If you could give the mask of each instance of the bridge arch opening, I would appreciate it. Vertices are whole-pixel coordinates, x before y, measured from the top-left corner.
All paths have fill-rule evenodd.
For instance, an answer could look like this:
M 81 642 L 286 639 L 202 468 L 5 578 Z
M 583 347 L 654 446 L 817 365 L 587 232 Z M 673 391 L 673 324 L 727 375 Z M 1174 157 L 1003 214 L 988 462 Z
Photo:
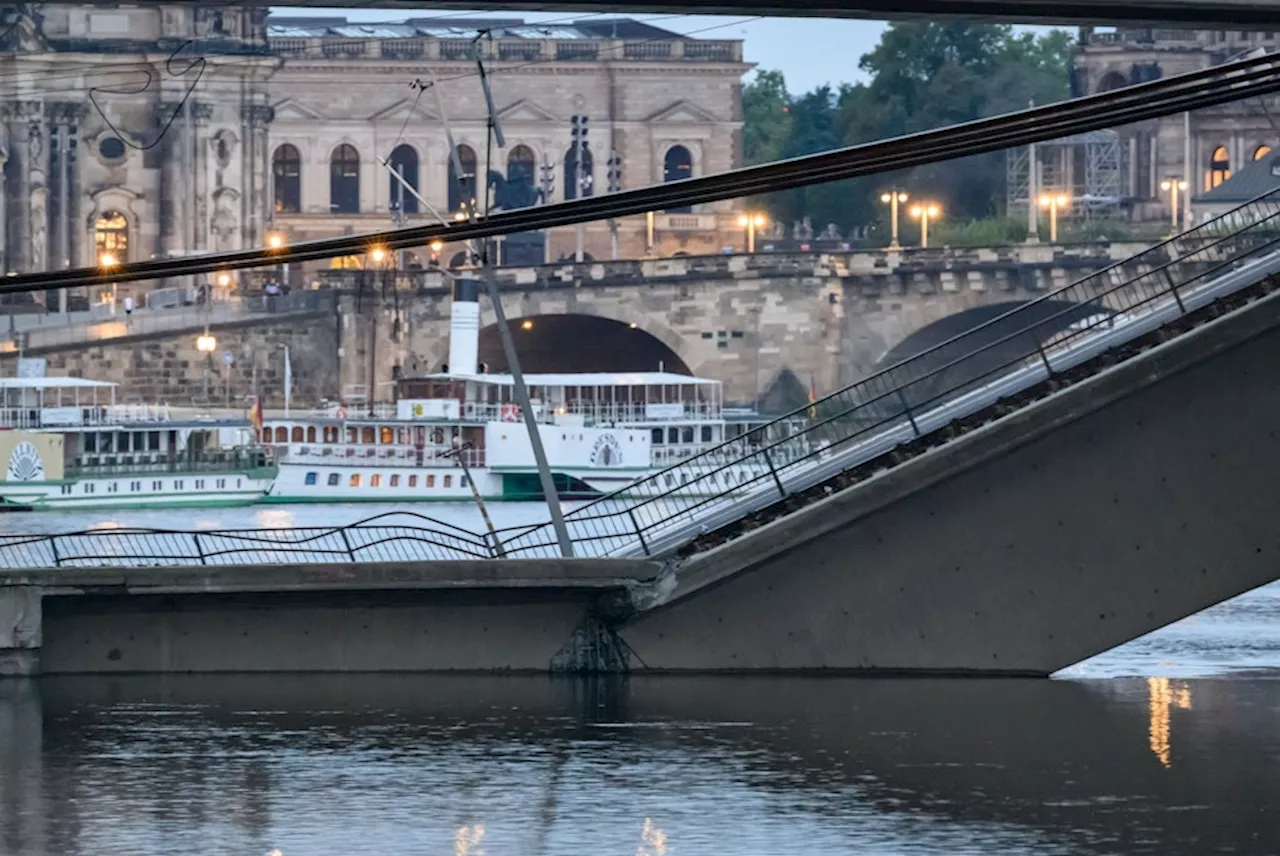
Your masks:
M 669 346 L 651 334 L 633 325 L 602 317 L 579 314 L 525 316 L 508 319 L 522 371 L 532 373 L 619 372 L 663 371 L 691 376 L 690 368 Z M 509 371 L 497 326 L 490 324 L 479 332 L 479 359 L 493 374 Z
M 973 308 L 942 318 L 916 331 L 888 350 L 877 362 L 873 371 L 881 371 L 903 361 L 929 352 L 909 373 L 911 378 L 922 378 L 909 387 L 908 397 L 912 407 L 924 406 L 949 395 L 993 381 L 998 374 L 1034 354 L 1035 346 L 1072 327 L 1088 327 L 1115 313 L 1106 308 L 1063 301 L 1011 301 Z M 950 347 L 936 347 L 971 331 L 976 331 Z M 1012 310 L 1026 306 L 1024 310 L 1007 318 L 1000 318 Z M 1019 336 L 1033 326 L 1036 341 L 1032 341 L 1030 331 Z

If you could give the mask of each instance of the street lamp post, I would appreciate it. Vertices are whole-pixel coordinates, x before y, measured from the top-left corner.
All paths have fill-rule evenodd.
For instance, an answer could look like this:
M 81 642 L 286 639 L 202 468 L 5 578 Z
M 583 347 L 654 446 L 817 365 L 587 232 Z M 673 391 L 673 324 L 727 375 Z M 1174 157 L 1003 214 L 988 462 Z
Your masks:
M 1039 196 L 1039 203 L 1042 208 L 1046 208 L 1049 212 L 1050 218 L 1050 243 L 1056 243 L 1058 238 L 1058 212 L 1069 204 L 1070 200 L 1066 194 L 1056 193 L 1046 193 Z
M 206 404 L 209 400 L 212 365 L 212 355 L 217 347 L 217 339 L 210 334 L 207 322 L 204 333 L 197 338 L 196 342 L 197 350 L 205 356 L 203 393 Z
M 370 356 L 368 374 L 368 415 L 373 416 L 375 412 L 376 384 L 376 357 L 377 335 L 377 321 L 381 306 L 380 301 L 372 299 L 372 294 L 370 303 L 372 307 L 370 329 L 369 350 Z M 374 270 L 381 270 L 382 265 L 388 254 L 383 247 L 373 247 L 369 254 Z M 375 282 L 370 278 L 369 282 L 371 293 Z
M 919 205 L 913 206 L 910 211 L 912 217 L 921 221 L 921 248 L 928 248 L 928 228 L 930 219 L 935 219 L 940 216 L 940 208 L 936 204 L 930 203 L 925 203 Z
M 899 204 L 908 201 L 908 194 L 900 191 L 892 191 L 882 194 L 881 201 L 891 206 L 891 236 L 890 249 L 899 249 Z
M 1179 229 L 1179 193 L 1187 191 L 1187 182 L 1177 177 L 1172 177 L 1162 181 L 1161 186 L 1162 191 L 1170 192 L 1171 234 L 1177 234 Z
M 762 214 L 749 212 L 739 217 L 739 225 L 747 229 L 747 254 L 755 254 L 755 244 L 756 230 L 766 225 L 767 221 L 766 217 Z

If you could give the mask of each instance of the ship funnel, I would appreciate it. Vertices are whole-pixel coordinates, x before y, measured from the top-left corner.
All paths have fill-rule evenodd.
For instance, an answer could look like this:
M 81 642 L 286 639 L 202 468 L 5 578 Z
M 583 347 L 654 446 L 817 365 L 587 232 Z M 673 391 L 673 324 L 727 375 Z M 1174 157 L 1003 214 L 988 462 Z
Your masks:
M 479 311 L 478 300 L 479 280 L 459 277 L 454 280 L 451 310 L 449 362 L 449 374 L 472 376 L 476 374 L 478 357 Z

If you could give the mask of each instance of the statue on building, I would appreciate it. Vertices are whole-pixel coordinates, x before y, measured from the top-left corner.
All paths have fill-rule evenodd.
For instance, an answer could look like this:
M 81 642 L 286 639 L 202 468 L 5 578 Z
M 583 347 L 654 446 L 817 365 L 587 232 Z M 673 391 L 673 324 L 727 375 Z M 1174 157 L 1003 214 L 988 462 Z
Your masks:
M 505 211 L 510 211 L 533 206 L 538 202 L 540 192 L 529 183 L 521 181 L 510 182 L 499 172 L 495 170 L 488 170 L 488 186 L 493 192 L 493 198 L 495 207 Z
M 4 29 L 0 41 L 5 49 L 20 52 L 35 52 L 47 50 L 48 46 L 43 34 L 43 16 L 40 11 L 40 3 L 18 3 L 4 18 Z

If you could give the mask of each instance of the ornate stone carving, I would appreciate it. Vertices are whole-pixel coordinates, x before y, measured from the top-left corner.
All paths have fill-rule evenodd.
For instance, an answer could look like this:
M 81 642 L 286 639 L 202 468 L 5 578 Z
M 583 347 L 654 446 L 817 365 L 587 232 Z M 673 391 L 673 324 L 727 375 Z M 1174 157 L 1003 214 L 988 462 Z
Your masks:
M 28 129 L 28 147 L 30 159 L 32 164 L 38 164 L 44 151 L 43 128 L 43 124 L 39 121 L 30 121 Z
M 68 124 L 75 125 L 82 121 L 87 114 L 87 107 L 84 103 L 54 102 L 44 104 L 44 115 L 47 121 L 53 125 L 62 124 Z
M 48 220 L 46 202 L 47 188 L 41 187 L 33 191 L 31 199 L 31 248 L 31 271 L 42 271 L 46 269 Z

